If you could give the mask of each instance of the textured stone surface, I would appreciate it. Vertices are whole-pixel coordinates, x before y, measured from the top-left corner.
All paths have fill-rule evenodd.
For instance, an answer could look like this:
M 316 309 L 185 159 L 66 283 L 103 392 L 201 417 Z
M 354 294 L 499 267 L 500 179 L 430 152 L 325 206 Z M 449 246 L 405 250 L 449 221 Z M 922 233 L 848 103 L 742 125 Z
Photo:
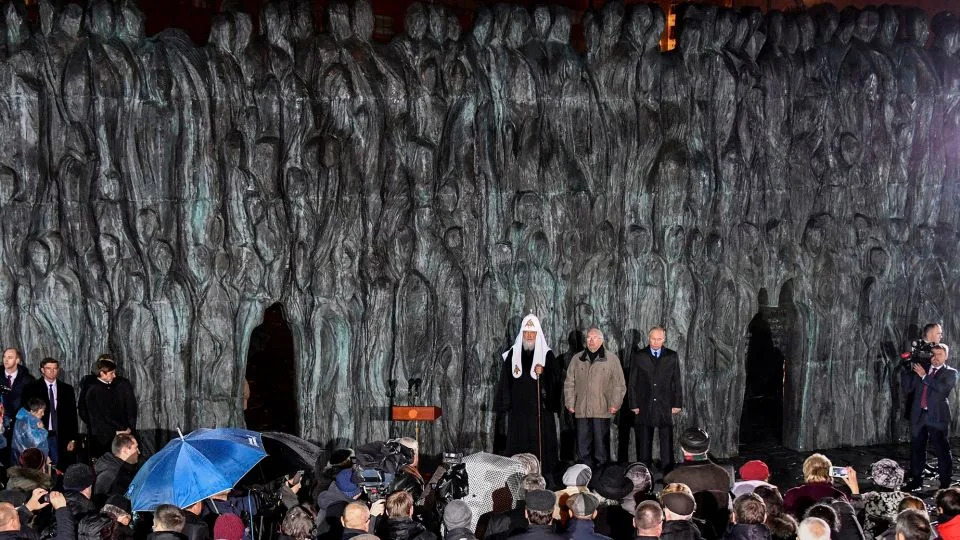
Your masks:
M 606 332 L 609 347 L 621 349 L 661 322 L 682 358 L 687 399 L 680 423 L 708 426 L 718 454 L 735 453 L 744 392 L 747 329 L 764 292 L 784 317 L 786 444 L 796 448 L 878 443 L 900 437 L 893 372 L 896 353 L 924 321 L 943 319 L 947 341 L 959 334 L 957 248 L 960 199 L 960 34 L 955 18 L 926 19 L 921 11 L 889 7 L 784 15 L 691 6 L 680 14 L 679 49 L 662 55 L 657 43 L 665 19 L 657 7 L 611 3 L 583 18 L 587 50 L 582 56 L 570 48 L 570 13 L 559 7 L 479 9 L 469 30 L 437 6 L 412 6 L 404 33 L 387 45 L 371 42 L 373 18 L 367 2 L 332 2 L 320 33 L 306 1 L 281 1 L 265 7 L 256 36 L 249 15 L 229 12 L 216 18 L 208 46 L 198 48 L 176 30 L 145 38 L 142 17 L 131 0 L 58 8 L 41 0 L 35 25 L 13 3 L 5 3 L 0 80 L 0 340 L 22 347 L 31 366 L 46 354 L 61 358 L 67 379 L 76 382 L 100 351 L 112 350 L 139 390 L 143 429 L 241 424 L 240 390 L 251 332 L 269 305 L 280 301 L 292 330 L 299 374 L 298 395 L 302 435 L 315 441 L 384 439 L 390 379 L 401 402 L 410 378 L 423 379 L 422 402 L 442 405 L 445 417 L 431 432 L 433 448 L 490 448 L 494 423 L 489 405 L 500 359 L 524 313 L 536 311 L 558 354 L 569 350 L 570 333 L 596 323 Z

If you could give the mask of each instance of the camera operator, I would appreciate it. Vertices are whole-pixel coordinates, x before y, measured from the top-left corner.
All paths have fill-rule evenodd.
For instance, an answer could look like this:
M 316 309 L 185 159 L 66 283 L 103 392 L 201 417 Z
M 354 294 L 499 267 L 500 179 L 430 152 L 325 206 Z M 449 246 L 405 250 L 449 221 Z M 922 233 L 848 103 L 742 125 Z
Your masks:
M 945 364 L 949 354 L 949 346 L 936 342 L 931 348 L 932 354 L 929 371 L 919 362 L 912 362 L 912 370 L 901 373 L 901 384 L 904 394 L 912 394 L 909 407 L 911 434 L 911 480 L 904 487 L 904 491 L 912 491 L 921 487 L 928 440 L 933 443 L 935 453 L 938 459 L 938 472 L 941 490 L 950 486 L 952 474 L 952 458 L 947 436 L 951 418 L 948 399 L 957 382 L 957 370 Z M 925 332 L 925 341 L 928 337 L 940 339 L 939 325 L 928 325 L 929 331 Z
M 302 486 L 299 473 L 292 478 L 282 477 L 262 485 L 251 486 L 247 491 L 233 490 L 225 490 L 204 500 L 200 516 L 212 532 L 218 517 L 223 514 L 232 514 L 238 516 L 245 525 L 254 522 L 257 530 L 253 532 L 247 527 L 244 538 L 258 538 L 257 531 L 269 527 L 271 520 L 282 521 L 283 513 L 298 504 L 297 494 Z M 257 516 L 260 520 L 252 520 Z

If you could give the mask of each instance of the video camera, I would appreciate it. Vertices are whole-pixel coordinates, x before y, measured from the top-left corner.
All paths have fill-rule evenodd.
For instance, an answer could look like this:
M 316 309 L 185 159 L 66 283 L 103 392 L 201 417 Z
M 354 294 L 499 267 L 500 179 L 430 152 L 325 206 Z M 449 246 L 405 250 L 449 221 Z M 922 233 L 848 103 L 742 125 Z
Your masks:
M 935 344 L 931 342 L 927 342 L 921 338 L 917 340 L 912 341 L 910 351 L 901 354 L 901 365 L 907 368 L 912 368 L 912 364 L 918 364 L 922 366 L 925 371 L 930 371 L 931 361 L 933 356 L 932 349 Z
M 390 493 L 389 488 L 391 481 L 385 478 L 385 474 L 375 468 L 364 468 L 359 470 L 360 476 L 360 480 L 359 484 L 367 501 L 371 503 L 375 502 L 384 498 Z

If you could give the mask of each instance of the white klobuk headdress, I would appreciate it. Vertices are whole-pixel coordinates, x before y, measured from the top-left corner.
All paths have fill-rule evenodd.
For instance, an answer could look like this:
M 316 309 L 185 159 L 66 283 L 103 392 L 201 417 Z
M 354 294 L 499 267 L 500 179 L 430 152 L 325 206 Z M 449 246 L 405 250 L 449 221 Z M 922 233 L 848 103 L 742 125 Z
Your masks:
M 537 334 L 533 354 L 533 361 L 531 365 L 529 375 L 536 380 L 538 377 L 534 370 L 536 366 L 544 366 L 547 352 L 551 350 L 545 338 L 538 319 L 535 315 L 531 314 L 523 318 L 520 331 L 517 336 L 511 351 L 503 353 L 503 359 L 507 360 L 509 355 L 511 356 L 512 368 L 512 373 L 514 378 L 519 378 L 522 374 L 521 358 L 523 341 L 523 333 L 526 331 L 535 331 Z

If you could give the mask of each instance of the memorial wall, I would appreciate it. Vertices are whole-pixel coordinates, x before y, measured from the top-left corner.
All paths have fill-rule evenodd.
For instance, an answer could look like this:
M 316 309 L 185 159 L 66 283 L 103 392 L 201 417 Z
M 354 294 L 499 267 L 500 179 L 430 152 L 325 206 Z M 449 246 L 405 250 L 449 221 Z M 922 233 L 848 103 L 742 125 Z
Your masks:
M 890 442 L 906 435 L 897 381 L 898 354 L 925 322 L 943 321 L 947 344 L 960 335 L 958 245 L 960 210 L 960 28 L 955 16 L 928 17 L 916 8 L 819 9 L 790 14 L 689 5 L 678 12 L 678 48 L 660 52 L 664 15 L 656 6 L 610 3 L 582 18 L 586 52 L 571 47 L 571 13 L 559 6 L 478 8 L 468 29 L 437 5 L 412 5 L 403 32 L 387 44 L 371 41 L 374 18 L 367 1 L 331 1 L 324 21 L 314 21 L 309 1 L 278 1 L 259 14 L 223 13 L 215 19 L 208 44 L 198 47 L 175 29 L 147 38 L 135 2 L 94 0 L 85 8 L 40 0 L 36 22 L 7 2 L 0 54 L 0 341 L 20 348 L 33 374 L 43 356 L 59 357 L 67 380 L 76 384 L 101 352 L 112 351 L 139 393 L 141 431 L 243 424 L 242 385 L 251 333 L 269 306 L 279 302 L 293 336 L 297 379 L 277 392 L 296 392 L 302 436 L 319 441 L 358 442 L 387 437 L 391 379 L 396 403 L 405 403 L 409 378 L 422 378 L 422 402 L 444 408 L 427 441 L 431 449 L 491 449 L 496 425 L 490 403 L 502 360 L 525 313 L 536 312 L 558 357 L 582 347 L 576 333 L 597 324 L 615 352 L 645 342 L 647 328 L 662 323 L 683 364 L 684 408 L 678 423 L 709 429 L 717 456 L 737 453 L 751 323 L 764 306 L 776 309 L 775 340 L 783 366 L 783 441 L 795 449 Z

